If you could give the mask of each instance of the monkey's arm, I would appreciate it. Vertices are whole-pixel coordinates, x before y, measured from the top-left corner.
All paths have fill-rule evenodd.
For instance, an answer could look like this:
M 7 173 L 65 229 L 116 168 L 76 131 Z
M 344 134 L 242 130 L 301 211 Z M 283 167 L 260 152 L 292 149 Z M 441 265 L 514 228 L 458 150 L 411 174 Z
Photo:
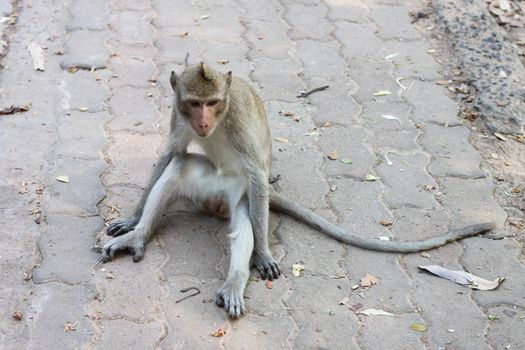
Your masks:
M 287 214 L 307 224 L 329 236 L 342 242 L 370 250 L 385 252 L 397 252 L 402 253 L 417 252 L 427 250 L 441 246 L 454 241 L 486 232 L 495 227 L 494 222 L 489 222 L 472 225 L 451 231 L 444 235 L 420 241 L 411 242 L 389 241 L 383 241 L 366 237 L 359 236 L 348 232 L 306 208 L 292 201 L 285 198 L 273 190 L 270 194 L 270 208 L 277 211 Z
M 173 152 L 167 149 L 160 157 L 155 167 L 151 178 L 143 193 L 141 198 L 132 216 L 126 219 L 119 220 L 109 226 L 107 230 L 107 235 L 112 236 L 118 236 L 126 233 L 134 229 L 134 228 L 139 221 L 142 215 L 144 206 L 149 195 L 153 187 L 165 170 L 173 156 Z

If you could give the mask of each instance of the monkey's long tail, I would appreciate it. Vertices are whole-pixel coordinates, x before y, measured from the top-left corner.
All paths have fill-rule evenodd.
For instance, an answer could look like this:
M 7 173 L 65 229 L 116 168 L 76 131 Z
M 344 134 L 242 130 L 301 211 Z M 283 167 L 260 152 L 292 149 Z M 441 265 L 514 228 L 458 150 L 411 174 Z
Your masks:
M 385 252 L 398 252 L 402 253 L 417 252 L 427 250 L 441 246 L 454 241 L 486 232 L 495 227 L 494 222 L 489 222 L 472 225 L 451 231 L 444 235 L 420 241 L 409 242 L 395 241 L 384 241 L 360 236 L 347 232 L 340 227 L 332 223 L 310 210 L 292 201 L 285 198 L 276 192 L 270 193 L 270 208 L 276 211 L 287 214 L 307 224 L 333 238 L 342 242 L 370 250 Z

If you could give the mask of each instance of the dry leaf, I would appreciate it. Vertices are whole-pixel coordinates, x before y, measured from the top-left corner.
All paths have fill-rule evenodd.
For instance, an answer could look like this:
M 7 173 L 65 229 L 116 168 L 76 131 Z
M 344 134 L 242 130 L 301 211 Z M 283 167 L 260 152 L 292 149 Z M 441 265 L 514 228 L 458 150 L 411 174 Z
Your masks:
M 70 180 L 68 176 L 66 175 L 59 175 L 61 176 L 57 176 L 56 178 L 59 182 L 68 183 L 70 182 Z
M 436 81 L 436 84 L 439 85 L 446 85 L 450 83 L 450 81 L 448 80 L 443 79 Z
M 351 164 L 353 163 L 352 160 L 345 158 L 341 159 L 340 158 L 340 162 L 341 162 L 345 164 Z
M 393 221 L 384 220 L 380 220 L 379 223 L 384 226 L 389 226 L 393 225 Z
M 105 275 L 106 280 L 107 279 L 115 279 L 115 277 L 113 273 L 109 272 Z
M 23 314 L 19 311 L 15 311 L 12 316 L 13 316 L 14 319 L 18 321 L 22 320 L 23 316 Z
M 503 135 L 497 132 L 495 132 L 494 135 L 499 139 L 506 142 L 508 139 Z
M 357 314 L 363 314 L 367 316 L 375 315 L 384 316 L 392 316 L 394 315 L 390 313 L 380 309 L 365 309 L 365 310 L 357 312 Z
M 359 285 L 357 284 L 353 285 L 351 287 L 352 290 L 355 290 L 359 288 Z
M 23 112 L 25 112 L 31 109 L 31 104 L 27 104 L 29 105 L 16 106 L 12 105 L 8 107 L 0 109 L 0 115 L 5 115 L 18 113 Z
M 413 323 L 410 325 L 410 329 L 420 332 L 425 332 L 427 329 L 426 325 L 421 323 Z
M 266 288 L 271 289 L 273 288 L 273 282 L 270 280 L 266 280 L 265 284 Z
M 60 56 L 64 55 L 65 51 L 64 47 L 59 49 L 54 52 L 55 55 L 59 55 Z
M 179 37 L 185 37 L 189 35 L 189 32 L 183 32 L 179 34 Z
M 382 96 L 391 95 L 391 92 L 388 90 L 380 90 L 376 92 L 375 91 L 374 96 Z
M 281 143 L 287 143 L 290 141 L 287 138 L 283 137 L 274 137 L 274 140 Z
M 402 124 L 402 123 L 400 119 L 399 118 L 392 115 L 389 115 L 385 114 L 381 116 L 383 117 L 383 118 L 387 120 L 394 120 L 398 121 L 401 126 Z
M 328 121 L 324 123 L 321 127 L 328 128 L 328 127 L 332 127 L 334 125 L 330 122 Z
M 342 299 L 339 303 L 339 305 L 346 305 L 348 303 L 349 299 L 349 297 L 346 297 Z
M 84 112 L 88 111 L 89 109 L 88 107 L 84 106 L 80 107 L 79 106 L 79 111 Z
M 221 327 L 211 334 L 214 337 L 221 337 L 225 335 L 226 333 L 226 331 Z
M 28 49 L 33 61 L 33 66 L 35 70 L 40 71 L 45 71 L 44 51 L 42 47 L 34 42 L 31 42 L 28 47 Z
M 76 331 L 77 323 L 77 322 L 72 323 L 70 322 L 66 322 L 64 325 L 64 332 L 72 331 Z
M 379 282 L 377 277 L 371 274 L 366 274 L 361 280 L 361 287 L 369 287 L 373 285 L 377 285 L 378 283 Z
M 428 259 L 431 259 L 431 256 L 426 252 L 421 252 L 420 255 L 421 256 Z
M 338 150 L 335 150 L 327 154 L 327 157 L 331 160 L 336 160 L 338 156 L 337 151 Z
M 487 280 L 466 272 L 462 271 L 456 271 L 447 269 L 437 265 L 430 265 L 428 266 L 419 266 L 419 268 L 427 271 L 433 274 L 438 276 L 449 280 L 458 284 L 468 287 L 472 289 L 485 290 L 492 290 L 498 287 L 501 282 L 502 282 L 506 279 L 502 277 L 497 278 L 492 281 Z
M 224 65 L 229 63 L 229 60 L 223 59 L 224 60 L 219 60 L 218 63 Z
M 205 20 L 210 18 L 210 16 L 208 15 L 203 15 L 199 17 L 199 20 Z
M 365 181 L 369 181 L 370 182 L 379 180 L 379 177 L 371 174 L 367 174 L 365 177 Z
M 293 264 L 292 267 L 292 272 L 293 276 L 297 277 L 301 276 L 304 272 L 305 268 L 305 266 L 301 264 Z

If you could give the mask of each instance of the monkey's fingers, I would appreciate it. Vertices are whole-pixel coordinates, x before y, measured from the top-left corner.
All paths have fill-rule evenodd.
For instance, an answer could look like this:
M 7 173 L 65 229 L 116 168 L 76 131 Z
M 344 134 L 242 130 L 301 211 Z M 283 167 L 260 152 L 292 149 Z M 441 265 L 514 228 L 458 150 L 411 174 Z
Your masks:
M 277 262 L 273 261 L 262 261 L 260 262 L 255 264 L 255 266 L 261 275 L 261 278 L 264 280 L 268 279 L 269 280 L 279 279 L 278 278 L 281 272 Z
M 233 319 L 238 319 L 241 315 L 245 314 L 246 310 L 244 303 L 243 297 L 241 294 L 234 292 L 230 292 L 218 291 L 216 299 L 216 305 L 220 307 L 224 307 L 225 311 L 227 312 L 229 317 Z
M 131 247 L 130 246 L 130 251 L 133 256 L 133 262 L 139 262 L 143 258 L 145 250 L 144 248 L 144 244 L 138 242 Z
M 129 224 L 128 220 L 118 220 L 118 221 L 110 225 L 107 229 L 107 235 L 111 236 L 115 236 L 115 237 L 126 233 L 132 230 L 133 226 Z

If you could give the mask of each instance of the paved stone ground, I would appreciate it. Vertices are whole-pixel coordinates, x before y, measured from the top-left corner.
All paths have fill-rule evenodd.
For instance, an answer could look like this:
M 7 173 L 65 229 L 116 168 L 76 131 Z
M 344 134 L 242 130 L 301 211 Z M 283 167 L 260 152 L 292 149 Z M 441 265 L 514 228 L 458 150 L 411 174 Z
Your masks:
M 192 348 L 461 349 L 519 349 L 524 347 L 525 269 L 519 262 L 521 248 L 514 239 L 473 238 L 428 252 L 428 256 L 380 254 L 342 245 L 287 217 L 271 215 L 273 249 L 285 273 L 269 290 L 254 274 L 246 293 L 248 314 L 239 321 L 229 321 L 223 311 L 208 301 L 223 281 L 228 262 L 225 224 L 182 207 L 169 213 L 141 263 L 135 265 L 127 255 L 103 266 L 92 248 L 106 241 L 103 222 L 130 214 L 146 182 L 166 134 L 172 94 L 168 82 L 169 71 L 181 71 L 187 51 L 191 63 L 203 59 L 252 82 L 265 101 L 273 135 L 290 141 L 274 143 L 274 174 L 283 174 L 279 185 L 284 193 L 350 230 L 372 237 L 387 236 L 408 241 L 433 236 L 465 224 L 494 219 L 499 224 L 492 238 L 507 236 L 502 228 L 507 216 L 493 198 L 493 184 L 480 167 L 480 156 L 468 142 L 469 130 L 456 118 L 457 107 L 434 81 L 440 78 L 440 68 L 427 51 L 432 48 L 412 26 L 403 2 L 393 1 L 250 1 L 92 0 L 62 1 L 42 0 L 15 4 L 19 14 L 16 31 L 9 36 L 9 49 L 1 75 L 1 106 L 32 104 L 30 112 L 0 117 L 0 234 L 1 240 L 0 347 L 7 349 L 92 348 L 109 349 Z M 421 264 L 439 264 L 452 269 L 464 269 L 489 279 L 504 276 L 508 278 L 495 292 L 474 291 L 418 271 Z M 27 48 L 31 41 L 45 47 L 46 70 L 35 73 Z M 379 283 L 369 288 L 353 288 L 367 272 L 378 277 Z M 304 99 L 295 98 L 299 91 L 327 84 L 330 88 Z M 197 286 L 202 294 L 176 304 L 184 294 L 180 289 Z M 358 311 L 371 308 L 387 310 L 394 316 L 364 316 Z M 294 277 L 290 270 L 293 263 L 305 264 L 304 276 Z M 409 328 L 415 321 L 428 326 L 422 334 Z M 221 338 L 210 335 L 221 326 L 227 333 Z M 368 173 L 381 177 L 375 182 L 363 181 Z M 69 175 L 70 183 L 57 182 L 58 175 Z M 339 160 L 331 160 L 325 155 L 337 150 Z M 380 224 L 381 220 L 396 222 L 390 229 Z M 373 96 L 379 90 L 390 90 L 391 95 Z M 18 310 L 23 315 L 20 321 L 11 316 Z

